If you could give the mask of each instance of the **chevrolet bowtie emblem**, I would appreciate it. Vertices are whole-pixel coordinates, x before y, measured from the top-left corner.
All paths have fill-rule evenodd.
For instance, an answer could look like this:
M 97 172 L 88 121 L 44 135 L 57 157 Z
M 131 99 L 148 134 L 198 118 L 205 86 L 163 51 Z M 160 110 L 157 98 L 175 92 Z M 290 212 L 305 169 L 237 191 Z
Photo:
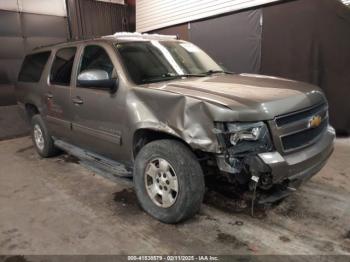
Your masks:
M 309 121 L 309 128 L 315 128 L 319 126 L 321 124 L 322 120 L 321 116 L 317 115 L 313 116 Z

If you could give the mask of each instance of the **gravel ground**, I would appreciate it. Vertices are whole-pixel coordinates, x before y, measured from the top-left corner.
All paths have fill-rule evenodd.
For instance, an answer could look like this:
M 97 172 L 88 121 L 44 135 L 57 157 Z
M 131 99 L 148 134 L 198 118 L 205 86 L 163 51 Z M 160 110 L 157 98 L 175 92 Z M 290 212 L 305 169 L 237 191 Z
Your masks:
M 47 254 L 205 254 L 305 254 L 350 254 L 350 139 L 337 139 L 335 151 L 325 168 L 290 197 L 278 205 L 260 212 L 258 217 L 252 218 L 245 208 L 234 208 L 234 200 L 226 198 L 216 192 L 208 191 L 200 213 L 190 220 L 178 225 L 165 225 L 153 219 L 140 210 L 133 191 L 129 185 L 115 182 L 100 176 L 85 168 L 75 158 L 64 155 L 49 159 L 42 159 L 36 154 L 29 137 L 24 137 L 0 142 L 0 254 Z

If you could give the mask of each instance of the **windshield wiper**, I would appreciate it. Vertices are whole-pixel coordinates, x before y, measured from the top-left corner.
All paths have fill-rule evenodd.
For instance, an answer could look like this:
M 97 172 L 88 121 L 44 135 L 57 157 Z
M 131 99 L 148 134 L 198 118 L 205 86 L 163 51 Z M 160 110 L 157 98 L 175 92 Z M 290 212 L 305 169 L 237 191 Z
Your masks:
M 204 77 L 207 75 L 203 73 L 199 73 L 197 74 L 183 74 L 175 75 L 178 77 Z
M 203 74 L 207 75 L 211 75 L 217 73 L 232 74 L 234 73 L 232 72 L 231 72 L 223 70 L 209 70 L 203 73 Z
M 167 73 L 165 74 L 148 78 L 144 79 L 142 79 L 143 84 L 144 83 L 157 82 L 170 80 L 185 77 L 204 77 L 208 75 L 204 74 L 179 74 Z

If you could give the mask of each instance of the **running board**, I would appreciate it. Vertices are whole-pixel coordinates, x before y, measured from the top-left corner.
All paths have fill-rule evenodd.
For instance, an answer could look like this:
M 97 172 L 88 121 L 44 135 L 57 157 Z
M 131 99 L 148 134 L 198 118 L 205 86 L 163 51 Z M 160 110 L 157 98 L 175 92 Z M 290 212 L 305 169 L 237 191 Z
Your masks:
M 87 151 L 68 143 L 61 140 L 54 140 L 54 145 L 66 152 L 76 157 L 81 160 L 83 165 L 92 170 L 110 179 L 115 178 L 122 178 L 131 179 L 132 175 L 132 172 L 127 170 L 124 165 L 116 161 L 111 160 L 94 153 Z

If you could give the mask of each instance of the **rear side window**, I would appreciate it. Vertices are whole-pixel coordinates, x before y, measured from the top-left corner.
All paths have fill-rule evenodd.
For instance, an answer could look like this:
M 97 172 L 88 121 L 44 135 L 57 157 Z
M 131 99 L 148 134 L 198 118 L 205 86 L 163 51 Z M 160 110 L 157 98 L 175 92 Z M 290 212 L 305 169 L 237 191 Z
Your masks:
M 18 81 L 25 82 L 39 82 L 40 79 L 45 66 L 47 62 L 51 52 L 47 51 L 29 55 L 26 56 L 24 60 L 19 74 Z
M 50 83 L 52 84 L 68 86 L 70 85 L 71 76 L 75 55 L 76 51 L 76 47 L 71 47 L 67 48 L 63 48 L 57 51 L 54 61 L 52 65 L 50 77 Z

